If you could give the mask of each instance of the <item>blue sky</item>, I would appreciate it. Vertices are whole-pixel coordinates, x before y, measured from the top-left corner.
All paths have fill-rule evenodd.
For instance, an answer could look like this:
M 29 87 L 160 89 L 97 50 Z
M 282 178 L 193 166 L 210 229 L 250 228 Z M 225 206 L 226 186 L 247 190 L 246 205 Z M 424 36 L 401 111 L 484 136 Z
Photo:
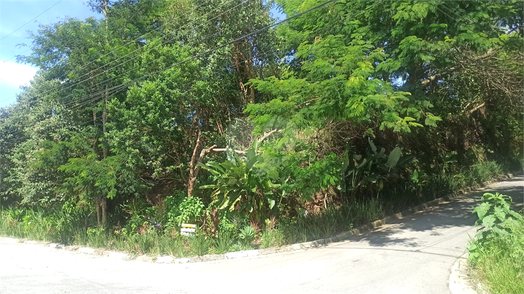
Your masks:
M 0 0 L 0 39 L 7 37 L 0 41 L 0 108 L 16 102 L 16 94 L 20 92 L 19 87 L 29 82 L 32 77 L 36 73 L 36 69 L 32 68 L 28 65 L 20 64 L 16 63 L 15 56 L 27 54 L 28 47 L 18 46 L 20 44 L 30 45 L 27 31 L 36 31 L 41 24 L 50 24 L 55 23 L 67 17 L 82 19 L 92 16 L 98 17 L 100 16 L 93 12 L 84 4 L 84 0 Z M 11 35 L 6 36 L 18 28 L 43 12 L 52 6 L 52 8 Z

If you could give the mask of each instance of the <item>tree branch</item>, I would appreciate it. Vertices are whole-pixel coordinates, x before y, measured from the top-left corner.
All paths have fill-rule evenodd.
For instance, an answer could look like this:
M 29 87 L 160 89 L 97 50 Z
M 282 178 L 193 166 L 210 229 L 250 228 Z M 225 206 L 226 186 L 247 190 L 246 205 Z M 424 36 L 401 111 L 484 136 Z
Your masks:
M 274 129 L 274 130 L 264 133 L 264 135 L 258 140 L 258 144 L 259 144 L 270 136 L 276 132 L 280 132 L 280 130 L 278 129 Z
M 214 152 L 226 152 L 227 150 L 227 148 L 215 148 L 210 151 Z M 239 155 L 245 155 L 246 153 L 245 151 L 239 150 L 231 150 L 233 151 Z
M 471 114 L 483 107 L 485 106 L 485 102 L 484 102 L 479 105 L 470 110 L 469 113 Z

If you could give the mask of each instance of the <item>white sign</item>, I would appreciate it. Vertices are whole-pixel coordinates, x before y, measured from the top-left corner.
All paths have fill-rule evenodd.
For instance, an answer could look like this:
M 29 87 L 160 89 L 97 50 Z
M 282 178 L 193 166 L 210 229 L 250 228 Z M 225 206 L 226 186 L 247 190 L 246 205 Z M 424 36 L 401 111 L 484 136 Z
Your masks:
M 194 224 L 186 224 L 182 223 L 181 225 L 180 234 L 186 236 L 194 236 L 196 231 L 196 225 Z

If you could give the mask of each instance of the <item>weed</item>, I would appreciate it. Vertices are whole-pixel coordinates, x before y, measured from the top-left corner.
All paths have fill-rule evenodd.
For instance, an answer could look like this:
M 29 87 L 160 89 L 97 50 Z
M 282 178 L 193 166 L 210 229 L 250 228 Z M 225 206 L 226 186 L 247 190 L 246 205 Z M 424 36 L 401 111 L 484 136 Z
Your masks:
M 253 227 L 249 225 L 250 226 L 246 226 L 240 230 L 239 238 L 245 246 L 249 246 L 255 238 L 256 236 L 256 231 Z
M 207 254 L 212 244 L 212 241 L 205 236 L 203 235 L 197 235 L 197 236 L 189 238 L 190 247 L 191 252 L 195 255 L 201 256 Z
M 224 253 L 228 252 L 235 242 L 234 233 L 230 231 L 226 230 L 225 230 L 218 233 L 218 237 L 216 241 L 216 253 Z
M 475 225 L 482 225 L 474 239 L 470 243 L 468 250 L 470 254 L 468 261 L 473 267 L 474 275 L 486 285 L 491 292 L 496 293 L 524 293 L 524 285 L 522 281 L 524 278 L 524 270 L 522 266 L 522 260 L 524 260 L 524 218 L 519 214 L 510 209 L 511 197 L 499 194 L 485 193 L 482 198 L 483 203 L 475 208 L 473 212 L 478 214 L 479 219 Z
M 88 246 L 96 248 L 99 248 L 106 247 L 108 243 L 107 242 L 108 237 L 104 228 L 92 228 L 88 227 L 86 232 L 87 234 L 86 242 Z
M 277 247 L 281 246 L 285 244 L 284 235 L 285 234 L 281 231 L 283 230 L 271 228 L 264 232 L 262 234 L 260 247 L 262 248 Z

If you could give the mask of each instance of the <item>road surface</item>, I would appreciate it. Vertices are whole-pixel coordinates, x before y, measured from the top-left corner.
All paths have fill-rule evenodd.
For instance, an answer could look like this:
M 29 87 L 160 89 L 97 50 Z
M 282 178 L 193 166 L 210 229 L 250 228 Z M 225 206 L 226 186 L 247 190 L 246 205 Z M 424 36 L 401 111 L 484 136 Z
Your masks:
M 437 294 L 448 293 L 448 279 L 451 268 L 456 259 L 464 253 L 469 239 L 476 231 L 473 225 L 476 218 L 470 211 L 477 205 L 481 195 L 487 191 L 496 191 L 512 195 L 521 209 L 524 183 L 523 176 L 493 184 L 481 192 L 471 194 L 460 200 L 439 206 L 436 210 L 414 215 L 385 226 L 377 231 L 318 249 L 242 260 L 229 260 L 212 263 L 172 264 L 158 264 L 135 261 L 125 261 L 27 244 L 0 242 L 0 294 L 14 293 L 78 293 L 236 293 L 368 293 Z

